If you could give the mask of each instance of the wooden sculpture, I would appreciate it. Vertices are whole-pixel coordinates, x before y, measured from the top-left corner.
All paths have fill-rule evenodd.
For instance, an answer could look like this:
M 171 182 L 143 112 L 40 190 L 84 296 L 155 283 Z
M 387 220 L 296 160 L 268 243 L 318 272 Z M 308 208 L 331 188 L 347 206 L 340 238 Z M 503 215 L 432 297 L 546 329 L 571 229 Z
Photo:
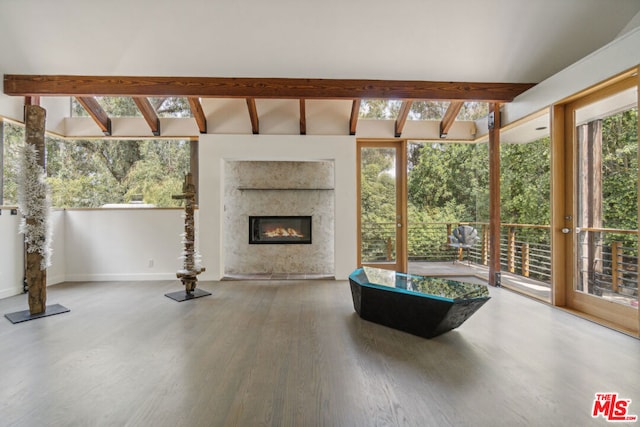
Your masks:
M 186 173 L 183 185 L 183 193 L 179 195 L 172 195 L 173 199 L 185 200 L 185 230 L 183 237 L 184 250 L 182 255 L 183 263 L 183 268 L 177 272 L 177 276 L 181 281 L 185 287 L 185 293 L 191 296 L 197 285 L 197 275 L 206 270 L 200 264 L 199 255 L 195 249 L 195 224 L 194 220 L 195 192 L 195 187 L 191 173 Z

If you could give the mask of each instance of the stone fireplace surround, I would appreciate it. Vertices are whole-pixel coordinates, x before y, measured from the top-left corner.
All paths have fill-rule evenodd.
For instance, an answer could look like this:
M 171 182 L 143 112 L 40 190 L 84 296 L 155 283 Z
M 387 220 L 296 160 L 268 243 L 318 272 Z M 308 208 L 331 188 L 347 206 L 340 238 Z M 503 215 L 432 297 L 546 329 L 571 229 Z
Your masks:
M 333 277 L 335 256 L 334 252 L 335 228 L 334 161 L 224 161 L 224 202 L 223 237 L 225 252 L 224 278 L 296 278 Z M 308 245 L 250 245 L 248 240 L 248 217 L 257 215 L 287 216 L 292 215 L 308 215 L 312 217 L 313 243 Z

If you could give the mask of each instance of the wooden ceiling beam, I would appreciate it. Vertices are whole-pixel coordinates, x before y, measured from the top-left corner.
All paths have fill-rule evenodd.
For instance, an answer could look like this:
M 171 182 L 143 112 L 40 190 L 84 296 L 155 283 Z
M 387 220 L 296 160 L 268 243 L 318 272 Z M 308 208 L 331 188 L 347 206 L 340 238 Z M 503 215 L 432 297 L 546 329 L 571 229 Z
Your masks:
M 306 104 L 304 99 L 300 99 L 299 101 L 300 107 L 300 134 L 302 135 L 306 135 Z
M 350 118 L 349 127 L 349 134 L 351 135 L 355 135 L 356 133 L 357 123 L 359 116 L 359 112 L 361 104 L 361 99 L 356 99 L 354 100 L 353 100 Z
M 254 98 L 247 98 L 246 100 L 248 108 L 251 124 L 253 134 L 259 134 L 259 120 L 257 112 L 256 103 Z
M 195 120 L 199 130 L 201 134 L 207 134 L 207 121 L 199 98 L 195 97 L 189 97 L 188 100 L 192 114 Z
M 188 97 L 306 99 L 361 99 L 450 100 L 501 102 L 510 102 L 516 96 L 535 85 L 531 83 L 434 82 L 428 81 L 332 79 L 274 78 L 177 77 L 107 76 L 37 75 L 26 75 L 4 74 L 4 94 L 12 96 L 74 96 L 78 97 L 99 96 L 183 96 Z
M 94 97 L 76 97 L 77 100 L 87 112 L 93 119 L 99 127 L 105 136 L 111 136 L 111 120 L 107 114 Z
M 409 100 L 404 100 L 401 105 L 397 118 L 395 122 L 395 137 L 400 137 L 402 133 L 405 124 L 413 102 Z
M 449 105 L 440 123 L 440 138 L 446 138 L 449 130 L 454 122 L 464 103 L 461 101 L 452 101 Z
M 158 115 L 148 98 L 144 97 L 132 97 L 137 107 L 142 114 L 150 128 L 154 136 L 160 136 L 160 121 Z

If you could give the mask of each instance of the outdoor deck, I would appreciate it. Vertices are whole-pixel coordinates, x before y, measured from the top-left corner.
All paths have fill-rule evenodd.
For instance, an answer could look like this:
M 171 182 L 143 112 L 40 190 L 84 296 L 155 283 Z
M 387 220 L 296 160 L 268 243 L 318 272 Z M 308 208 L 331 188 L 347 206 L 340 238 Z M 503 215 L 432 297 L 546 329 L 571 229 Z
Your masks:
M 463 261 L 449 262 L 426 262 L 413 261 L 409 263 L 409 273 L 418 275 L 448 277 L 462 281 L 487 284 L 489 271 L 488 266 Z M 514 290 L 543 301 L 551 303 L 551 290 L 549 284 L 531 279 L 518 275 L 502 271 L 501 274 L 501 285 L 506 288 Z
M 410 261 L 409 266 L 409 273 L 418 275 L 444 277 L 474 283 L 488 284 L 488 266 L 460 261 L 453 262 L 449 261 Z M 551 302 L 550 284 L 526 278 L 519 275 L 501 272 L 501 283 L 503 287 L 511 289 L 546 302 Z M 223 280 L 332 280 L 334 276 L 321 274 L 259 273 L 257 274 L 226 274 Z

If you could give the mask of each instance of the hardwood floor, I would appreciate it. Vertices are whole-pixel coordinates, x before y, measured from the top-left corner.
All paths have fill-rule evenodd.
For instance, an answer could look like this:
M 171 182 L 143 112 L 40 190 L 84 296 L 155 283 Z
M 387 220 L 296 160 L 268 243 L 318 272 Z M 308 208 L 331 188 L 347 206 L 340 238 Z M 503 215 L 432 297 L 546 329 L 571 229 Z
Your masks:
M 163 295 L 182 288 L 178 281 L 67 283 L 49 287 L 48 304 L 60 303 L 72 310 L 68 313 L 13 325 L 5 318 L 0 323 L 0 426 L 383 426 L 606 426 L 604 418 L 591 418 L 594 395 L 599 392 L 618 392 L 620 398 L 631 399 L 630 414 L 640 415 L 640 341 L 501 288 L 490 288 L 491 299 L 460 328 L 430 341 L 365 321 L 355 314 L 347 281 L 231 281 L 199 283 L 213 295 L 179 304 Z M 0 315 L 26 309 L 25 295 L 0 300 Z

